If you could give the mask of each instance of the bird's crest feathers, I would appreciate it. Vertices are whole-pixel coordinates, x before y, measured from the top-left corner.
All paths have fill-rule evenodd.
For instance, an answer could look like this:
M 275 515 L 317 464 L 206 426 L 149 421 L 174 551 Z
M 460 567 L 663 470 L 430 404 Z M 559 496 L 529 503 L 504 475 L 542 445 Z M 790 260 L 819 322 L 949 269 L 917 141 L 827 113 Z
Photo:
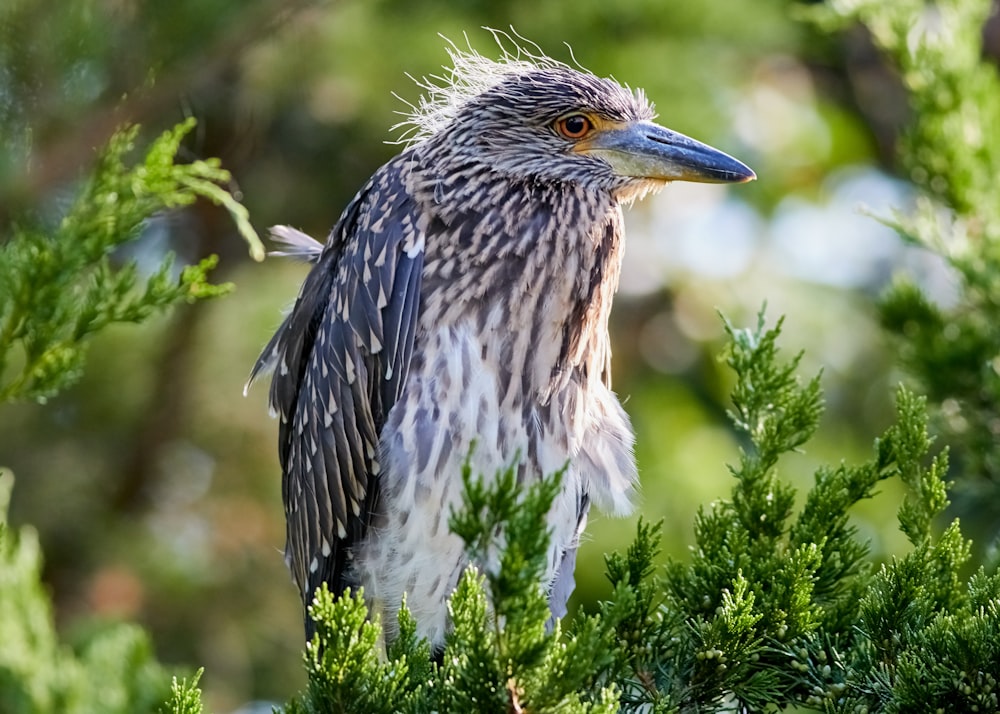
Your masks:
M 432 136 L 449 124 L 457 115 L 466 103 L 510 78 L 541 69 L 568 69 L 588 74 L 593 74 L 579 64 L 574 67 L 545 55 L 539 46 L 519 35 L 512 28 L 510 33 L 485 27 L 492 34 L 501 52 L 500 58 L 496 60 L 483 56 L 474 49 L 466 34 L 466 50 L 444 35 L 440 35 L 448 44 L 446 50 L 453 66 L 443 68 L 443 74 L 420 78 L 410 77 L 425 92 L 415 104 L 395 95 L 410 107 L 410 111 L 399 111 L 405 118 L 392 127 L 393 131 L 401 131 L 399 138 L 388 143 L 407 145 L 418 143 Z

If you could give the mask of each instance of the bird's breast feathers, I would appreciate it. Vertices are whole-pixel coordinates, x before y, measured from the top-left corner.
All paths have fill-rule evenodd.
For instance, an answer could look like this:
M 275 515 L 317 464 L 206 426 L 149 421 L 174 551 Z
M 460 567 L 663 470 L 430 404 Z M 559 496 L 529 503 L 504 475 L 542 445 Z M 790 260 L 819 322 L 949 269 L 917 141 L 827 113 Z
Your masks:
M 488 478 L 499 469 L 516 463 L 522 478 L 535 478 L 568 467 L 564 486 L 578 495 L 587 494 L 603 510 L 617 514 L 628 514 L 637 478 L 631 425 L 615 394 L 601 381 L 568 380 L 557 390 L 544 395 L 538 390 L 521 393 L 520 386 L 531 381 L 521 380 L 517 366 L 503 362 L 504 355 L 487 348 L 474 323 L 467 322 L 418 333 L 415 356 L 401 397 L 391 411 L 380 441 L 383 487 L 387 499 L 412 503 L 422 489 L 433 489 L 438 482 L 462 483 L 457 477 L 470 451 L 473 470 Z M 455 506 L 461 493 L 456 489 L 447 498 Z

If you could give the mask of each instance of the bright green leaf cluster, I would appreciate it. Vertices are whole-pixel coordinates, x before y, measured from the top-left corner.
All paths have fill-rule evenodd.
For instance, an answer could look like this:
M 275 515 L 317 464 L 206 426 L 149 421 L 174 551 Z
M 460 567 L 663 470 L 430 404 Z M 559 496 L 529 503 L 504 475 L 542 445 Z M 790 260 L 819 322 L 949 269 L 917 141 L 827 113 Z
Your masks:
M 462 474 L 465 491 L 465 507 L 450 518 L 450 528 L 464 540 L 468 552 L 477 566 L 465 572 L 449 608 L 455 627 L 447 639 L 442 668 L 441 711 L 488 711 L 595 712 L 616 711 L 614 691 L 598 684 L 598 674 L 610 661 L 610 634 L 591 620 L 582 620 L 579 628 L 562 640 L 559 626 L 552 627 L 546 594 L 540 582 L 546 566 L 549 535 L 543 524 L 562 482 L 561 472 L 524 488 L 518 484 L 517 469 L 509 466 L 489 481 L 473 476 L 467 463 Z
M 35 224 L 15 226 L 12 236 L 0 245 L 0 402 L 22 399 L 44 400 L 78 379 L 83 368 L 87 338 L 113 323 L 138 322 L 173 304 L 218 296 L 229 292 L 231 285 L 210 285 L 206 275 L 218 262 L 214 255 L 176 273 L 170 256 L 146 278 L 133 260 L 119 266 L 112 254 L 115 249 L 138 236 L 149 219 L 161 212 L 189 205 L 201 197 L 227 207 L 255 254 L 260 253 L 260 243 L 249 224 L 246 210 L 224 187 L 230 176 L 215 159 L 183 164 L 173 163 L 182 139 L 195 125 L 190 119 L 154 140 L 141 164 L 127 166 L 126 159 L 133 151 L 138 128 L 133 126 L 115 134 L 66 216 L 49 231 Z
M 427 698 L 427 676 L 431 668 L 429 646 L 415 637 L 415 624 L 404 604 L 398 615 L 400 632 L 386 655 L 378 616 L 369 620 L 362 592 L 346 591 L 342 597 L 336 599 L 325 586 L 316 593 L 310 612 L 316 623 L 316 633 L 306 647 L 305 661 L 309 679 L 308 690 L 289 704 L 286 710 L 289 714 L 306 714 L 348 711 L 379 713 L 426 711 L 421 705 Z
M 169 702 L 160 709 L 161 714 L 202 714 L 204 710 L 201 700 L 201 691 L 197 686 L 203 672 L 200 668 L 190 679 L 185 677 L 179 680 L 176 676 L 172 678 Z

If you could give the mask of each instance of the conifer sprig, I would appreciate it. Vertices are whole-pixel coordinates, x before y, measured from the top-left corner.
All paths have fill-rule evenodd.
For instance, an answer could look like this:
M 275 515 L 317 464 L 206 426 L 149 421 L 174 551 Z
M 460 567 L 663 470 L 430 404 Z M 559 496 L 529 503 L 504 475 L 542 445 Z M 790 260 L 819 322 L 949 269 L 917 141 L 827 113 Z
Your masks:
M 128 161 L 135 148 L 138 126 L 127 127 L 114 135 L 65 216 L 49 230 L 37 220 L 14 225 L 11 237 L 0 244 L 0 403 L 24 398 L 42 401 L 75 382 L 83 372 L 88 338 L 111 324 L 142 321 L 171 305 L 220 296 L 233 289 L 230 284 L 212 285 L 207 274 L 218 264 L 213 255 L 177 271 L 170 254 L 145 277 L 134 260 L 121 263 L 113 255 L 116 249 L 139 236 L 152 217 L 204 198 L 228 209 L 255 256 L 263 256 L 261 243 L 249 223 L 247 211 L 225 187 L 231 178 L 215 158 L 180 165 L 174 162 L 182 139 L 195 127 L 190 119 L 163 134 L 151 144 L 143 160 L 131 166 Z

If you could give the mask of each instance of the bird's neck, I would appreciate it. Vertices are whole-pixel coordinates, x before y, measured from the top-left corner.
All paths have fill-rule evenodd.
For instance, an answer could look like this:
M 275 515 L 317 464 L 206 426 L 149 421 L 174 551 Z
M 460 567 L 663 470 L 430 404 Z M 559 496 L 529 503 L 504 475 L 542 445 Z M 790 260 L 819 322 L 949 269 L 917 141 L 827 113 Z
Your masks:
M 422 308 L 436 324 L 470 324 L 481 333 L 490 357 L 512 389 L 528 388 L 544 396 L 573 380 L 608 380 L 608 317 L 619 277 L 623 234 L 620 205 L 609 195 L 588 190 L 576 184 L 542 184 L 496 176 L 472 178 L 456 172 L 425 184 L 422 197 L 434 215 L 428 231 Z

